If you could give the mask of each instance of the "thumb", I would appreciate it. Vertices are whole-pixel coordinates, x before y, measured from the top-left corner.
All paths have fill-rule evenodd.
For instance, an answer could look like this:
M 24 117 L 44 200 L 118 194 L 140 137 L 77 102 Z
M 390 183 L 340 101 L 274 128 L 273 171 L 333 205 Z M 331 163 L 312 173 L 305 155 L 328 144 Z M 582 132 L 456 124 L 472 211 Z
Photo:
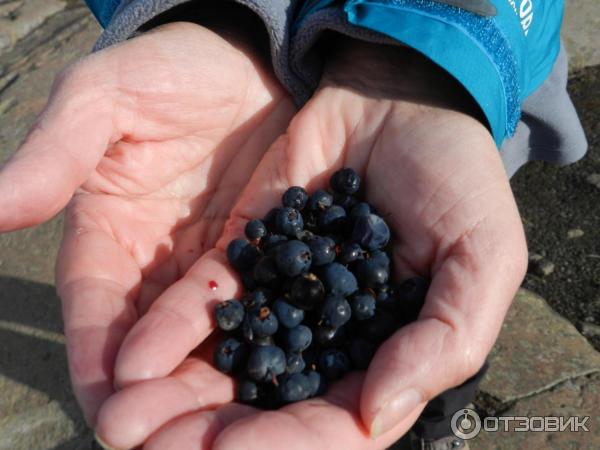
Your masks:
M 100 160 L 110 143 L 116 141 L 113 136 L 112 101 L 101 86 L 99 72 L 92 71 L 86 60 L 65 70 L 55 82 L 47 104 L 19 149 L 0 169 L 0 232 L 13 230 L 38 224 L 49 219 L 65 207 L 76 189 L 84 182 Z
M 526 249 L 522 228 L 506 217 L 485 220 L 456 243 L 438 267 L 434 266 L 432 281 L 418 320 L 400 329 L 380 347 L 369 367 L 361 398 L 361 413 L 363 421 L 374 438 L 390 430 L 418 408 L 422 408 L 426 402 L 448 389 L 463 383 L 480 369 L 498 334 L 507 310 L 524 276 L 527 264 Z

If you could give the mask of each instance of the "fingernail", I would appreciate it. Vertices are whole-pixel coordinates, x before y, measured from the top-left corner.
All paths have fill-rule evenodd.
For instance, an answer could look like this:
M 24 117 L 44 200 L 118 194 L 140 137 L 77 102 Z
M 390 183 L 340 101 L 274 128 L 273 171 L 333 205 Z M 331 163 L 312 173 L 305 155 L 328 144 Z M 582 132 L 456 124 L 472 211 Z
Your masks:
M 391 429 L 403 419 L 423 401 L 420 393 L 416 390 L 411 388 L 404 391 L 391 400 L 384 404 L 377 414 L 371 425 L 370 432 L 371 438 L 375 439 Z
M 116 450 L 101 440 L 97 434 L 94 434 L 94 438 L 97 443 L 102 449 L 107 450 Z

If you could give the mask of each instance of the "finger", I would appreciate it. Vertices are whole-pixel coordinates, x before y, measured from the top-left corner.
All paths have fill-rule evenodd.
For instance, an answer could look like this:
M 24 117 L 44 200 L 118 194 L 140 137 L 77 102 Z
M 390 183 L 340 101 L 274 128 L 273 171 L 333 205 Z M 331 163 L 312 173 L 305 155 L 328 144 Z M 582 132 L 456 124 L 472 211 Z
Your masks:
M 144 450 L 212 450 L 213 441 L 223 429 L 232 423 L 240 419 L 257 413 L 257 409 L 247 406 L 233 403 L 217 408 L 219 409 L 191 413 L 168 423 L 149 438 L 144 445 Z
M 216 302 L 234 297 L 239 288 L 239 282 L 235 274 L 229 266 L 223 249 L 216 248 L 203 255 L 190 269 L 183 278 L 172 285 L 153 303 L 148 311 L 135 325 L 127 335 L 118 354 L 115 367 L 115 383 L 122 388 L 138 381 L 166 376 L 174 370 L 214 329 L 213 311 Z
M 74 205 L 67 215 L 65 231 L 57 262 L 56 274 L 57 290 L 62 302 L 64 325 L 71 378 L 75 394 L 89 423 L 94 424 L 97 411 L 102 403 L 113 391 L 113 368 L 118 349 L 127 332 L 136 320 L 137 316 L 134 304 L 141 278 L 138 266 L 127 252 L 83 214 L 72 212 L 78 208 Z
M 361 414 L 364 422 L 374 437 L 380 435 L 411 414 L 417 407 L 444 391 L 460 384 L 480 369 L 496 338 L 507 310 L 523 278 L 526 268 L 526 245 L 517 215 L 506 214 L 500 217 L 487 217 L 455 244 L 439 267 L 433 272 L 431 285 L 418 321 L 401 329 L 380 347 L 369 367 L 361 402 Z
M 221 373 L 203 358 L 190 357 L 168 377 L 143 381 L 120 390 L 108 399 L 99 411 L 96 435 L 111 448 L 132 448 L 143 443 L 151 434 L 170 421 L 184 414 L 207 408 L 214 408 L 233 400 L 234 392 L 234 384 L 232 378 Z
M 399 438 L 421 411 L 417 411 L 394 429 L 375 440 L 371 439 L 360 421 L 359 408 L 360 393 L 364 378 L 364 373 L 352 373 L 341 381 L 332 386 L 324 397 L 320 397 L 293 404 L 276 411 L 263 412 L 237 421 L 225 429 L 217 438 L 212 447 L 216 450 L 237 450 L 248 449 L 277 450 L 283 448 L 292 450 L 312 448 L 319 449 L 333 449 L 362 450 L 387 448 Z
M 47 104 L 20 148 L 0 171 L 0 231 L 8 231 L 33 225 L 47 220 L 64 208 L 78 186 L 82 184 L 96 166 L 109 145 L 117 140 L 113 129 L 111 96 L 106 95 L 106 70 L 98 71 L 88 63 L 80 63 L 64 71 L 55 83 Z

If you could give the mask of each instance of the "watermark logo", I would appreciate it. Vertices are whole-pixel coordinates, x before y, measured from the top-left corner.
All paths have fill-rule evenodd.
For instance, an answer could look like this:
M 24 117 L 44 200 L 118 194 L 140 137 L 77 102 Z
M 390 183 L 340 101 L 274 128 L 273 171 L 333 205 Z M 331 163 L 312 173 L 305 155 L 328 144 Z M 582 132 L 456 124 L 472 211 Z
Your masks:
M 496 432 L 500 431 L 509 432 L 561 432 L 568 431 L 572 432 L 589 431 L 586 424 L 590 418 L 589 416 L 558 417 L 552 416 L 531 416 L 533 417 L 516 416 L 486 417 L 482 420 L 477 412 L 473 409 L 465 408 L 455 412 L 451 419 L 451 428 L 454 435 L 464 440 L 472 439 L 478 435 L 482 429 L 487 432 Z
M 452 416 L 451 423 L 451 428 L 454 435 L 464 440 L 468 440 L 477 436 L 481 430 L 482 427 L 481 420 L 477 412 L 473 409 L 465 408 L 466 409 L 459 410 Z

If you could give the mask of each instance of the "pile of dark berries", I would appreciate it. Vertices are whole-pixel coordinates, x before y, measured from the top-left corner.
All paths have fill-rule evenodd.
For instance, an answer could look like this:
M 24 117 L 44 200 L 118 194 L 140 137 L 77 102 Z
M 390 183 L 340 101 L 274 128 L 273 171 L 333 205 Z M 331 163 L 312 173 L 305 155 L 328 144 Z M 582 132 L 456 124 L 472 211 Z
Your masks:
M 423 278 L 411 278 L 398 285 L 391 282 L 390 229 L 372 206 L 361 200 L 359 175 L 348 167 L 334 173 L 330 181 L 332 192 L 317 190 L 310 197 L 302 187 L 291 187 L 282 196 L 282 207 L 272 209 L 263 220 L 253 219 L 246 224 L 245 233 L 248 239 L 236 239 L 227 246 L 227 258 L 240 275 L 246 291 L 241 300 L 233 299 L 222 302 L 215 307 L 216 323 L 229 335 L 215 348 L 214 362 L 218 370 L 238 376 L 238 401 L 260 407 L 273 408 L 325 393 L 327 382 L 339 379 L 352 369 L 363 370 L 367 368 L 378 346 L 400 327 L 416 319 L 425 297 L 429 282 Z

